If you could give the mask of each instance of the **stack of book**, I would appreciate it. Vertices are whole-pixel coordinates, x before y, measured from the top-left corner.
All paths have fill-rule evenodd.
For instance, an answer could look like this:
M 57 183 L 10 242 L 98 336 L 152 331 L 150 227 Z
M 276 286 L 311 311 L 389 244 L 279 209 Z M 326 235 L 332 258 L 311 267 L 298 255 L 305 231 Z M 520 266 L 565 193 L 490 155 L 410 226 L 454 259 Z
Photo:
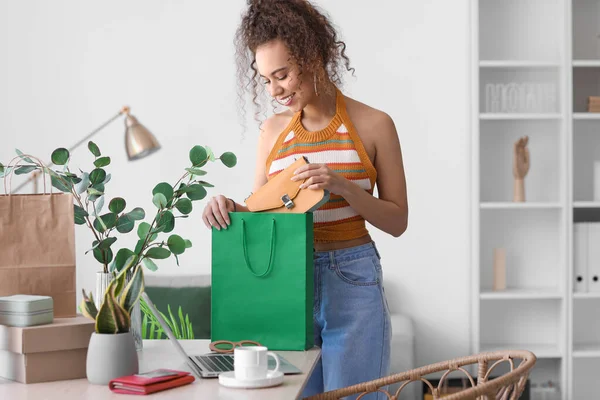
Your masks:
M 589 97 L 588 98 L 588 112 L 600 112 L 600 96 L 591 96 Z

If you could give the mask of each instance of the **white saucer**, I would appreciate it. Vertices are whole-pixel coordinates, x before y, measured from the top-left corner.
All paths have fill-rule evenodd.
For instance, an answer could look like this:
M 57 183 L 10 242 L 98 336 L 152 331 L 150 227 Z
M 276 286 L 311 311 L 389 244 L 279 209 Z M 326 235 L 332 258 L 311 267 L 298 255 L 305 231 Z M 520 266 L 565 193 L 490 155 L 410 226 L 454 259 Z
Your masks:
M 271 372 L 273 373 L 268 373 L 266 378 L 259 379 L 255 380 L 236 380 L 234 371 L 229 371 L 219 374 L 218 380 L 220 384 L 227 387 L 236 388 L 243 388 L 247 389 L 258 388 L 263 388 L 275 386 L 279 385 L 283 383 L 284 375 L 281 371 Z

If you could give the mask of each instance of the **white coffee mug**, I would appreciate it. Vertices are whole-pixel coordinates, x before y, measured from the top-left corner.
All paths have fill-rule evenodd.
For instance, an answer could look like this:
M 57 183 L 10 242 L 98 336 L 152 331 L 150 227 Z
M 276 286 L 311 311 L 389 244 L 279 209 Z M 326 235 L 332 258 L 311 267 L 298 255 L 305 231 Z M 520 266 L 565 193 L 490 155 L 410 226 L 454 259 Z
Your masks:
M 234 364 L 235 378 L 239 380 L 254 380 L 266 378 L 268 373 L 279 371 L 280 363 L 278 356 L 274 353 L 268 351 L 267 347 L 261 346 L 243 346 L 234 348 Z M 274 357 L 277 366 L 272 370 L 268 370 L 268 356 Z

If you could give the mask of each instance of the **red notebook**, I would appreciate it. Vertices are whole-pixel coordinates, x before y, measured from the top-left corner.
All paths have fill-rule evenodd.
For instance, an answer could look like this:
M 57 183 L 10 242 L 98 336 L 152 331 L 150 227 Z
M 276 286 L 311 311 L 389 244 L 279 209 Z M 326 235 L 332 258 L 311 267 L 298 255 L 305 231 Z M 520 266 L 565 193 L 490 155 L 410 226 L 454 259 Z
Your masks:
M 117 378 L 110 381 L 109 386 L 110 390 L 116 393 L 124 394 L 145 395 L 164 390 L 188 384 L 196 380 L 189 372 L 165 369 L 159 369 L 144 373 Z

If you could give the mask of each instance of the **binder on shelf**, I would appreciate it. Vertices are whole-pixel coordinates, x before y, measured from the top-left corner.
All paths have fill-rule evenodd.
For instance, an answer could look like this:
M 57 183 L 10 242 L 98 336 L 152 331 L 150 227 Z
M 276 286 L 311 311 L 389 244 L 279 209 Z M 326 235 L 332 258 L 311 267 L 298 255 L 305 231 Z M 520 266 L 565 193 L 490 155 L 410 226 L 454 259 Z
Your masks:
M 600 223 L 596 222 L 588 224 L 588 276 L 588 286 L 589 292 L 600 292 Z
M 588 227 L 589 223 L 575 223 L 574 226 L 573 245 L 574 263 L 573 290 L 576 293 L 581 293 L 588 292 Z

